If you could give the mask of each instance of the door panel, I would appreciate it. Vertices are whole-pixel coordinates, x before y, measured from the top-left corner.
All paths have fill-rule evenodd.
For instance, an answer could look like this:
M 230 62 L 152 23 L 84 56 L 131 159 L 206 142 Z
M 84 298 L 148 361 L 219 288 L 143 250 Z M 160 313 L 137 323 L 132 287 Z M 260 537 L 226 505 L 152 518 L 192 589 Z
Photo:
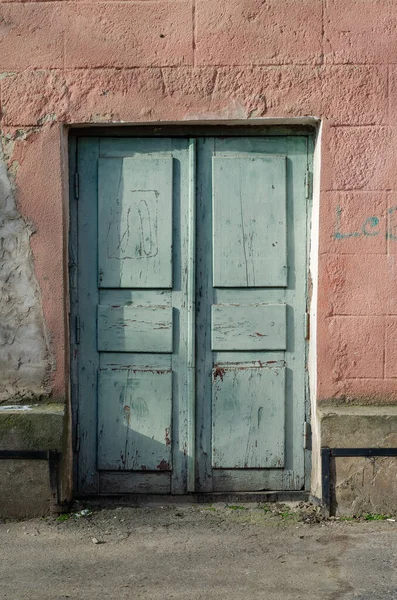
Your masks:
M 141 370 L 120 370 L 102 371 L 99 378 L 98 401 L 98 470 L 166 471 L 171 470 L 172 459 L 171 450 L 172 371 L 142 371 Z
M 305 183 L 308 160 L 307 137 L 274 137 L 176 138 L 80 138 L 78 145 L 78 168 L 80 175 L 80 197 L 78 203 L 78 301 L 73 309 L 80 319 L 80 341 L 72 348 L 78 364 L 78 476 L 80 493 L 171 493 L 302 488 L 304 481 L 303 425 L 305 418 L 306 355 L 305 336 L 306 288 L 306 210 Z
M 240 305 L 236 306 L 224 305 L 212 305 L 212 350 L 286 350 L 286 305 L 258 305 Z
M 141 307 L 98 305 L 98 351 L 135 352 L 149 352 L 172 353 L 173 338 L 172 333 L 172 308 L 165 306 L 147 306 Z
M 149 157 L 99 158 L 98 163 L 99 184 L 98 205 L 98 235 L 100 242 L 98 246 L 99 274 L 100 288 L 172 288 L 172 197 L 173 157 Z
M 263 156 L 251 153 L 245 156 L 234 155 L 213 157 L 213 285 L 217 287 L 287 286 L 286 225 L 286 156 Z
M 241 364 L 222 368 L 218 367 L 213 370 L 212 419 L 212 468 L 233 469 L 262 468 L 279 468 L 284 466 L 284 448 L 285 368 L 275 369 L 267 367 L 258 368 Z

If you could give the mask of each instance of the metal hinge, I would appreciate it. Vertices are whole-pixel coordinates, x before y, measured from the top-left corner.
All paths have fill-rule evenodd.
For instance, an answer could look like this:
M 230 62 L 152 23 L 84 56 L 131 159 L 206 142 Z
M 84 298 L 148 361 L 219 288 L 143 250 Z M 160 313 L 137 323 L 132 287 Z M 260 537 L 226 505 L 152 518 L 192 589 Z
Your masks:
M 78 199 L 79 199 L 79 173 L 77 172 L 75 172 L 74 179 L 74 184 L 75 198 Z
M 76 344 L 80 344 L 80 319 L 79 315 L 76 315 L 75 324 L 75 340 Z
M 310 338 L 310 315 L 311 314 L 307 313 L 305 315 L 305 340 L 309 340 Z
M 304 442 L 304 449 L 307 450 L 311 450 L 312 444 L 312 432 L 310 423 L 309 423 L 305 421 L 304 424 L 303 432 Z

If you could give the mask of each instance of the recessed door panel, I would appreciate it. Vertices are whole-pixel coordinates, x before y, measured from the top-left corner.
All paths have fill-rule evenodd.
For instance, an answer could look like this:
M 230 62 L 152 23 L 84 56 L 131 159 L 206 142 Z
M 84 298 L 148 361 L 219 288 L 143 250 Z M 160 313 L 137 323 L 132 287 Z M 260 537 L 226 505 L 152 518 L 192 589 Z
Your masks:
M 255 368 L 241 364 L 233 367 L 217 365 L 213 371 L 212 420 L 212 464 L 213 468 L 231 469 L 260 468 L 280 468 L 284 466 L 285 418 L 285 369 Z
M 101 372 L 99 379 L 98 402 L 98 469 L 103 470 L 164 471 L 170 471 L 172 467 L 171 442 L 172 373 L 168 371 L 109 370 Z
M 99 285 L 103 288 L 172 288 L 172 210 L 173 158 L 169 157 L 145 157 L 99 158 L 98 231 L 98 251 Z
M 253 350 L 285 350 L 287 341 L 286 336 L 286 305 L 244 305 L 240 304 L 235 306 L 225 305 L 212 305 L 212 350 L 224 351 Z
M 245 156 L 213 156 L 213 286 L 230 287 L 287 286 L 286 221 L 286 156 L 262 156 L 255 153 L 251 153 Z
M 154 305 L 149 307 L 136 306 L 98 305 L 98 351 L 125 352 L 147 352 L 172 353 L 172 307 Z

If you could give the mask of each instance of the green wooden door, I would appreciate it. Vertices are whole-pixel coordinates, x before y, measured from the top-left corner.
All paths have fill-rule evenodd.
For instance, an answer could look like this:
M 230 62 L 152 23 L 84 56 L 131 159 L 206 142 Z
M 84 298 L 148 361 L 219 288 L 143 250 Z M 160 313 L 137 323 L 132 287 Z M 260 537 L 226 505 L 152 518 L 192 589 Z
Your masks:
M 199 140 L 197 171 L 202 174 L 197 196 L 197 416 L 197 481 L 199 491 L 262 490 L 300 490 L 304 485 L 304 454 L 303 433 L 305 417 L 305 391 L 306 237 L 307 217 L 305 183 L 308 156 L 306 137 L 280 137 L 221 138 Z
M 303 426 L 305 419 L 306 209 L 307 137 L 204 138 L 80 138 L 77 145 L 77 167 L 80 182 L 76 213 L 77 274 L 73 316 L 79 328 L 72 333 L 75 376 L 78 487 L 81 494 L 150 492 L 179 494 L 194 491 L 301 489 L 304 484 Z

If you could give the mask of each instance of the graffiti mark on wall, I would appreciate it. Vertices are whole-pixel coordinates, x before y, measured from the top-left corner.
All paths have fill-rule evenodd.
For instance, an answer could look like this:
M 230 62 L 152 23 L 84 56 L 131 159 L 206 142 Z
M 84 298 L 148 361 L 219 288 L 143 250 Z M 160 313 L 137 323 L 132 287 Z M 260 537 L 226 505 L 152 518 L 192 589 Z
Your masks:
M 352 238 L 372 238 L 380 235 L 384 235 L 388 239 L 397 241 L 397 206 L 387 209 L 388 220 L 387 218 L 387 225 L 383 225 L 382 218 L 374 215 L 364 218 L 360 226 L 356 229 L 350 229 L 342 223 L 343 210 L 341 207 L 337 207 L 336 212 L 334 236 L 335 240 L 340 240 Z

